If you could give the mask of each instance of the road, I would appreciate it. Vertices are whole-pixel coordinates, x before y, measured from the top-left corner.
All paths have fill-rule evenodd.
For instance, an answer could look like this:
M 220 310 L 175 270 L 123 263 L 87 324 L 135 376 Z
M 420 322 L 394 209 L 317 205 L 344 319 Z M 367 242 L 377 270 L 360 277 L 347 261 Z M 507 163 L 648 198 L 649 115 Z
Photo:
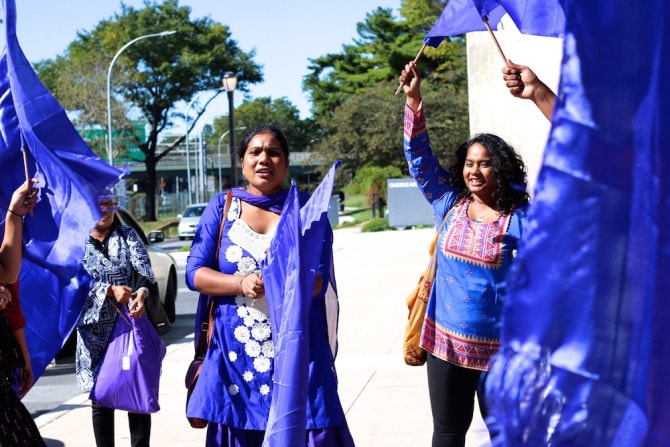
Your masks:
M 51 411 L 64 410 L 66 402 L 82 393 L 76 383 L 74 363 L 74 357 L 59 359 L 57 363 L 52 363 L 25 398 L 23 402 L 34 418 Z M 176 304 L 176 320 L 173 324 L 170 332 L 162 337 L 166 346 L 180 340 L 193 331 L 193 321 L 198 295 L 187 288 L 184 281 L 184 266 L 180 264 L 178 272 L 178 290 Z M 191 242 L 189 241 L 179 241 L 176 236 L 156 245 L 168 251 L 175 251 Z

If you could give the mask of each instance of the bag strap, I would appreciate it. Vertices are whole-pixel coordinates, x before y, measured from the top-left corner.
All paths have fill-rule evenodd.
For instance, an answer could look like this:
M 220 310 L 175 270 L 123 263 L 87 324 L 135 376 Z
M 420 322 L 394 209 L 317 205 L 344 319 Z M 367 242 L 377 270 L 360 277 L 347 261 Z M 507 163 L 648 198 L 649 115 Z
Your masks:
M 200 360 L 204 359 L 205 354 L 209 346 L 211 339 L 214 320 L 214 298 L 210 295 L 208 298 L 208 304 L 207 309 L 208 318 L 206 322 L 203 321 L 200 328 L 200 334 L 195 352 L 195 358 Z M 232 190 L 227 190 L 225 202 L 220 225 L 218 237 L 213 265 L 215 269 L 217 268 L 219 251 L 223 230 L 225 223 L 232 199 Z
M 447 221 L 451 213 L 452 213 L 453 207 L 445 214 L 445 215 L 440 225 L 437 230 L 429 248 L 429 251 L 432 257 L 436 257 L 436 249 L 437 241 L 439 237 L 439 235 Z
M 120 304 L 117 303 L 116 300 L 109 296 L 105 296 L 110 302 L 119 315 L 125 322 L 130 327 L 132 327 L 132 323 L 130 322 L 129 317 L 120 310 Z
M 431 256 L 426 272 L 425 278 L 425 282 L 424 287 L 429 288 L 434 278 L 436 272 L 437 262 L 437 243 L 440 234 L 454 208 L 453 206 L 445 215 L 440 225 L 437 230 L 429 248 L 429 252 Z

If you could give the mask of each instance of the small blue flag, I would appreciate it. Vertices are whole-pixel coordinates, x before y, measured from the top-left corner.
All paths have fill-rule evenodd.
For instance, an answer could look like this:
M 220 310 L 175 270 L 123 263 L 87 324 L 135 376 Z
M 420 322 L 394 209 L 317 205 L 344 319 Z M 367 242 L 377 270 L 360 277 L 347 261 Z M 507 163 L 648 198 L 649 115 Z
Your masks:
M 559 37 L 563 35 L 565 24 L 565 17 L 559 0 L 449 0 L 442 13 L 424 40 L 425 44 L 436 48 L 446 37 L 459 35 L 475 31 L 487 31 L 482 19 L 487 18 L 491 27 L 495 28 L 505 14 L 509 14 L 518 29 L 525 34 L 553 37 Z

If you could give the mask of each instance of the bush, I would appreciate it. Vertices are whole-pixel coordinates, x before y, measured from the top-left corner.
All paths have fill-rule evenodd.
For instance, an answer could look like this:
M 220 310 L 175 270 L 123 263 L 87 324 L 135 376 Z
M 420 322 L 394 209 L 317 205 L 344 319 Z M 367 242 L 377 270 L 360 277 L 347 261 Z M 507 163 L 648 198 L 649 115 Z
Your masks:
M 376 232 L 380 231 L 395 230 L 391 226 L 390 228 L 388 222 L 388 218 L 377 218 L 369 221 L 362 227 L 361 232 Z
M 401 171 L 397 168 L 391 166 L 381 167 L 368 165 L 359 169 L 356 173 L 351 184 L 344 190 L 349 194 L 364 194 L 368 195 L 373 191 L 379 194 L 385 199 L 386 197 L 386 180 L 389 178 L 398 178 L 402 177 Z

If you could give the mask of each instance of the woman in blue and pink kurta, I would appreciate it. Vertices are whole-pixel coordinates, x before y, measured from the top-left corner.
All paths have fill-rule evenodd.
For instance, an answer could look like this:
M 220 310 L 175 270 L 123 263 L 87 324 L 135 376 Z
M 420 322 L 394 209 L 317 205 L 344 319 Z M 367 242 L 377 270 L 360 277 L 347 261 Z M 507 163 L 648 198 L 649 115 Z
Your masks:
M 433 208 L 437 225 L 447 218 L 438 239 L 436 277 L 431 293 L 422 330 L 421 345 L 427 352 L 427 372 L 434 426 L 432 447 L 463 446 L 473 415 L 475 393 L 484 417 L 486 413 L 482 384 L 491 359 L 499 349 L 500 323 L 505 295 L 505 279 L 522 233 L 529 197 L 526 191 L 525 166 L 513 149 L 497 136 L 481 133 L 457 148 L 455 164 L 448 169 L 443 168 L 431 150 L 421 101 L 419 73 L 415 63 L 410 62 L 402 73 L 401 80 L 407 98 L 404 117 L 404 150 L 410 173 Z

